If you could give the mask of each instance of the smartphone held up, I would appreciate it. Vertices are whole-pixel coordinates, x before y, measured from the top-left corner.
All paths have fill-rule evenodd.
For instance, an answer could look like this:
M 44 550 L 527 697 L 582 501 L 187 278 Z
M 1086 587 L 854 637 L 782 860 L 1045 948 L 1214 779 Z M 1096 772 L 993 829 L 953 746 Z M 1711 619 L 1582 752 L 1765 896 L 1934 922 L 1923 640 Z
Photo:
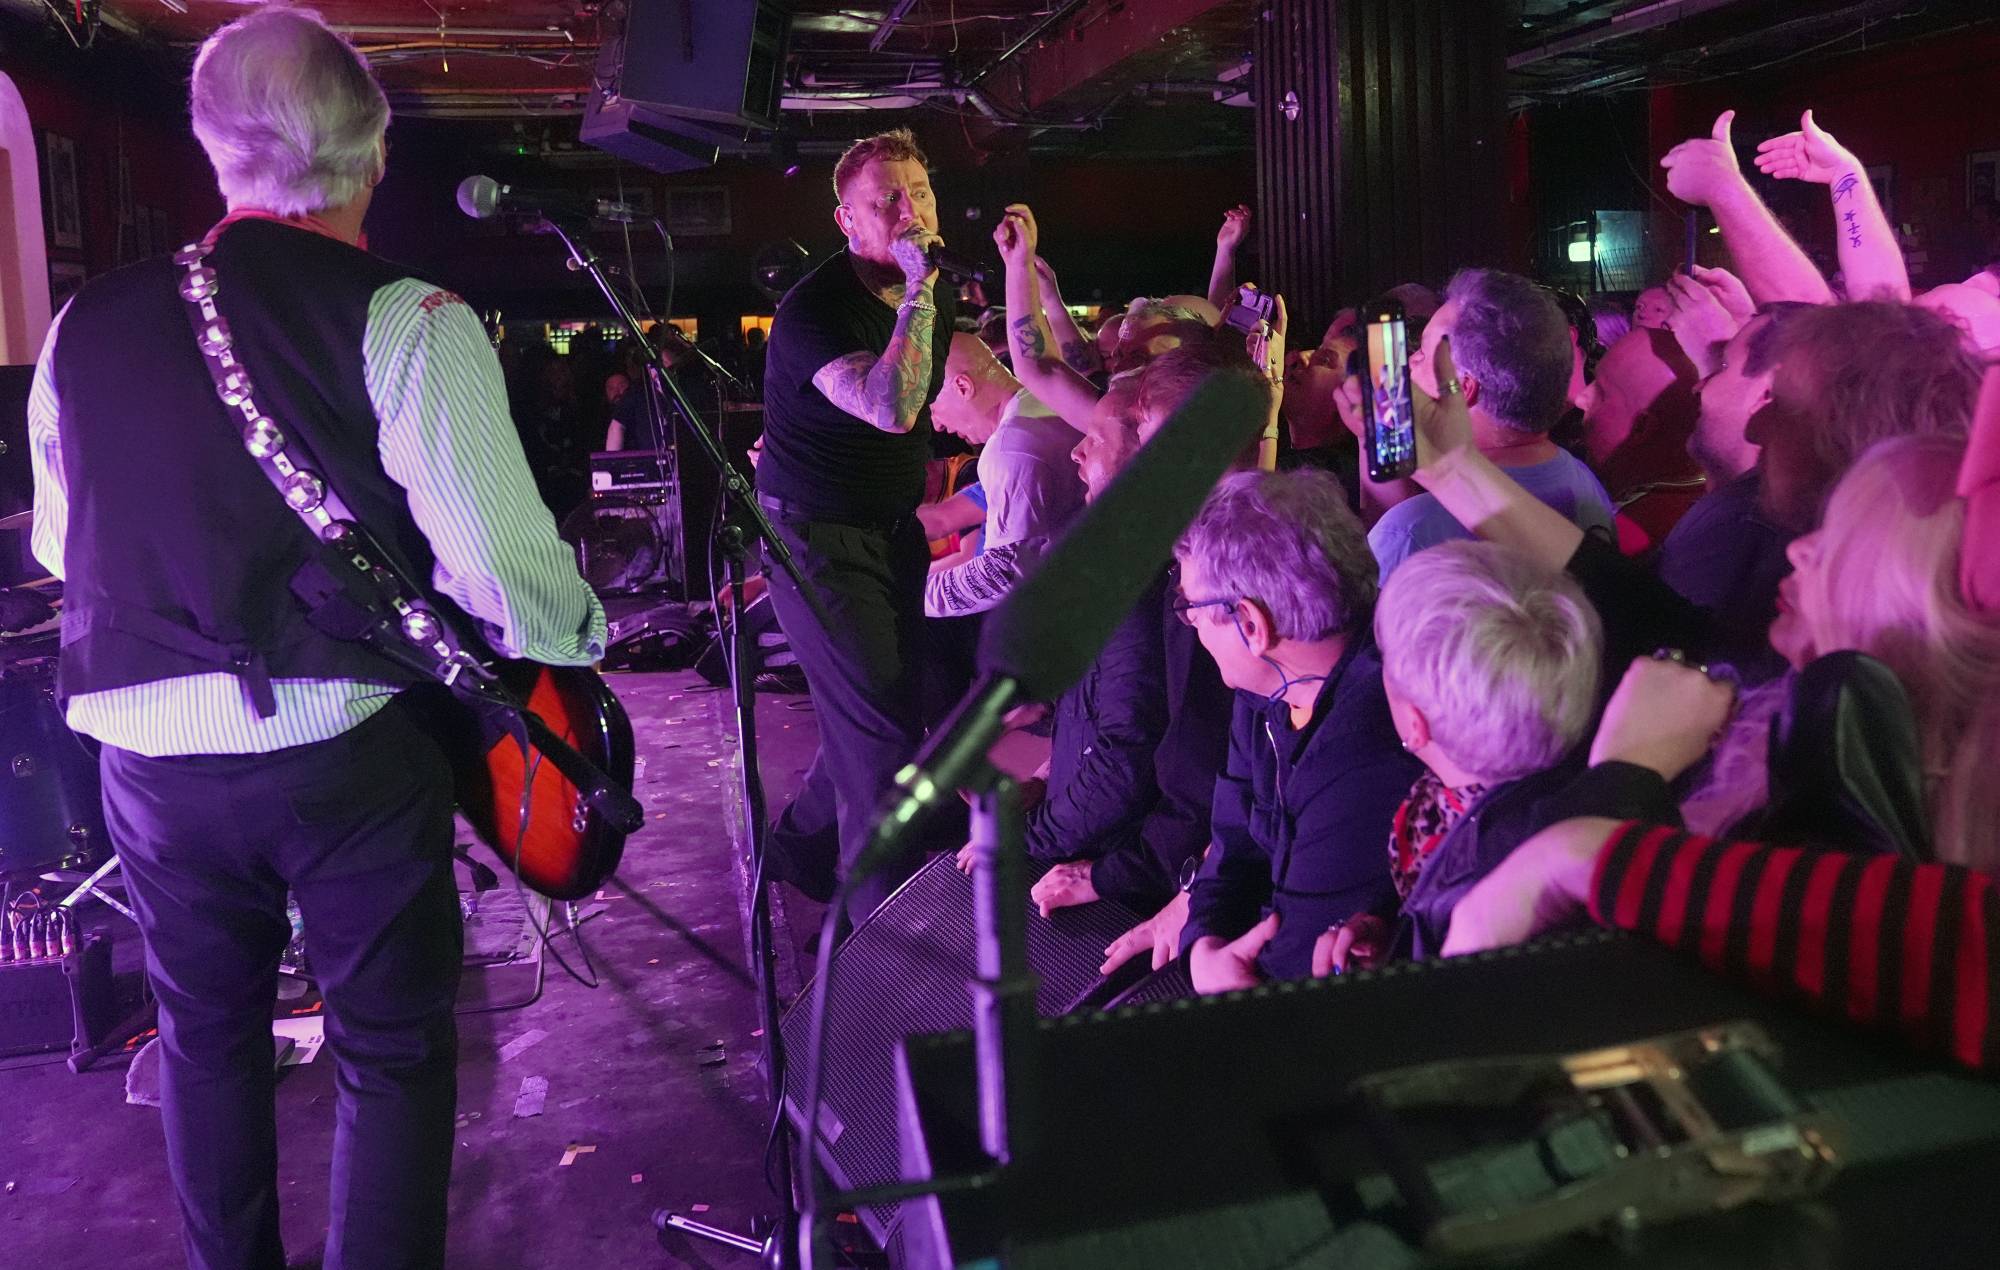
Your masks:
M 1385 299 L 1370 306 L 1365 313 L 1364 368 L 1360 377 L 1363 407 L 1362 447 L 1370 480 L 1379 483 L 1407 478 L 1416 468 L 1414 403 L 1409 372 L 1409 356 L 1405 316 L 1401 303 Z

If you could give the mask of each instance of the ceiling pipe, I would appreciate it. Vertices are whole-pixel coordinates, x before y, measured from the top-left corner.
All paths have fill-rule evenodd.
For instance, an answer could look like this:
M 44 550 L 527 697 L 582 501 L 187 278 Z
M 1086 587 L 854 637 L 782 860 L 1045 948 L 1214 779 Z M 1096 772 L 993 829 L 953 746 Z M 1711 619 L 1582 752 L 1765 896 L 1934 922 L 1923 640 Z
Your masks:
M 1508 71 L 1520 70 L 1554 58 L 1584 51 L 1614 40 L 1737 4 L 1740 0 L 1655 0 L 1615 14 L 1603 22 L 1571 35 L 1547 42 L 1509 57 L 1507 63 Z
M 1069 0 L 1051 11 L 1010 46 L 964 82 L 964 86 L 969 89 L 976 86 L 993 72 L 1051 29 L 1058 25 L 1084 6 L 1087 0 Z
M 475 37 L 481 38 L 549 40 L 554 37 L 582 47 L 595 47 L 594 42 L 577 41 L 558 25 L 529 28 L 467 27 L 445 24 L 441 33 L 449 38 Z M 330 29 L 343 34 L 367 34 L 440 37 L 440 25 L 360 23 L 332 23 Z
M 916 0 L 896 0 L 871 36 L 868 46 L 870 53 L 879 52 L 914 7 Z

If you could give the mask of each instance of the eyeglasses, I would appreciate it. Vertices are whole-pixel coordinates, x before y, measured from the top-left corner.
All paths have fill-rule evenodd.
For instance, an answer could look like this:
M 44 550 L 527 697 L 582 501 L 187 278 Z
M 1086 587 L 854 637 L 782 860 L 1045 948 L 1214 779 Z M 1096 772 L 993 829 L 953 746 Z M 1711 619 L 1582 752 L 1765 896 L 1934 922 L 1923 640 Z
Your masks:
M 1241 597 L 1220 597 L 1211 599 L 1196 601 L 1184 598 L 1176 599 L 1171 606 L 1175 614 L 1182 623 L 1191 627 L 1197 626 L 1192 615 L 1193 610 L 1210 607 L 1226 605 L 1232 606 L 1238 603 Z

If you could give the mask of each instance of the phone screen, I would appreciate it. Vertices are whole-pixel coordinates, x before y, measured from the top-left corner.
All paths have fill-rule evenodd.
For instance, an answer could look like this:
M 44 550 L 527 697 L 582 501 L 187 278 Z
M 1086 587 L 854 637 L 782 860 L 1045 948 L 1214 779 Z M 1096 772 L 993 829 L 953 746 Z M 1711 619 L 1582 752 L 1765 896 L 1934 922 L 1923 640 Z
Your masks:
M 1364 443 L 1370 480 L 1381 482 L 1405 478 L 1415 469 L 1415 431 L 1405 319 L 1401 304 L 1385 301 L 1369 310 L 1366 326 L 1366 372 L 1363 377 L 1364 417 Z

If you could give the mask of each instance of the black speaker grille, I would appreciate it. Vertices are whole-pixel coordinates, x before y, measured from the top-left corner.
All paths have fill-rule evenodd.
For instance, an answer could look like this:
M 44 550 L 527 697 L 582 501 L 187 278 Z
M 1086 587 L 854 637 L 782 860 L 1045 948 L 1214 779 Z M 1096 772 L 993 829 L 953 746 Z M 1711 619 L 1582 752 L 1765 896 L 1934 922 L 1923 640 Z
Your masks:
M 855 930 L 836 955 L 823 1058 L 819 1155 L 838 1187 L 852 1189 L 900 1180 L 894 1061 L 896 1047 L 906 1035 L 971 1027 L 972 1011 L 967 986 L 975 970 L 973 884 L 947 853 L 920 870 Z M 1139 915 L 1108 900 L 1041 916 L 1031 908 L 1028 917 L 1029 960 L 1038 978 L 1037 1012 L 1046 1018 L 1061 1015 L 1102 981 L 1098 973 L 1105 947 L 1139 920 Z M 780 1024 L 787 1055 L 787 1113 L 802 1133 L 807 1073 L 810 987 Z M 860 1215 L 878 1243 L 888 1249 L 898 1234 L 898 1205 L 865 1208 Z M 1037 879 L 1047 867 L 1030 863 L 1029 876 Z

